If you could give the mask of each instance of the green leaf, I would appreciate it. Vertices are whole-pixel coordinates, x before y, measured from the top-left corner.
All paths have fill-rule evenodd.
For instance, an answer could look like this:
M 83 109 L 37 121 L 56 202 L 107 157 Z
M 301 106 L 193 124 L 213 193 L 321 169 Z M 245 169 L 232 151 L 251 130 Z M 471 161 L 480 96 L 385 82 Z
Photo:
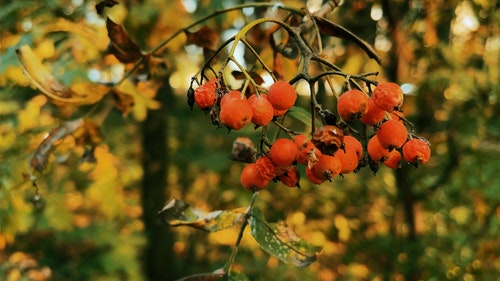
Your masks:
M 196 274 L 181 278 L 175 281 L 211 281 L 224 280 L 226 276 L 225 274 L 219 273 L 202 273 L 200 274 Z
M 244 217 L 244 213 L 237 211 L 225 211 L 219 210 L 211 212 L 205 212 L 195 208 L 191 208 L 187 203 L 181 200 L 173 199 L 165 205 L 165 207 L 157 214 L 157 218 L 163 223 L 172 226 L 189 226 L 210 232 L 219 231 L 230 227 L 242 221 Z
M 301 107 L 294 106 L 287 112 L 287 116 L 289 116 L 303 123 L 308 126 L 311 126 L 312 122 L 312 117 L 310 112 L 305 109 Z
M 303 239 L 297 236 L 294 231 L 283 222 L 275 223 L 267 223 L 258 209 L 254 208 L 249 221 L 251 233 L 262 249 L 286 263 L 294 265 L 298 267 L 306 267 L 316 260 L 318 254 L 322 247 L 312 245 Z

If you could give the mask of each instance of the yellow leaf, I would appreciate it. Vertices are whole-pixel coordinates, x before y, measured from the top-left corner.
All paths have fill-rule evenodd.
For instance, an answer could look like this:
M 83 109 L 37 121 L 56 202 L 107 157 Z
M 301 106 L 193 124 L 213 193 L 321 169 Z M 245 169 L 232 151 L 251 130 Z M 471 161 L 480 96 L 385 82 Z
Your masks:
M 139 84 L 142 90 L 141 92 L 133 83 L 128 80 L 125 80 L 114 89 L 121 94 L 124 94 L 132 97 L 134 101 L 132 107 L 132 112 L 135 119 L 139 121 L 143 121 L 146 118 L 148 109 L 159 109 L 161 105 L 158 101 L 154 100 L 151 96 L 151 89 L 149 89 L 143 85 Z
M 20 133 L 30 129 L 38 126 L 40 118 L 40 109 L 47 101 L 46 97 L 42 96 L 43 95 L 38 95 L 33 98 L 27 102 L 25 108 L 18 112 L 18 130 Z
M 338 237 L 339 235 L 339 240 L 345 242 L 349 240 L 351 233 L 351 229 L 350 229 L 348 220 L 342 215 L 336 215 L 334 219 L 334 224 L 336 228 L 337 228 L 339 232 Z

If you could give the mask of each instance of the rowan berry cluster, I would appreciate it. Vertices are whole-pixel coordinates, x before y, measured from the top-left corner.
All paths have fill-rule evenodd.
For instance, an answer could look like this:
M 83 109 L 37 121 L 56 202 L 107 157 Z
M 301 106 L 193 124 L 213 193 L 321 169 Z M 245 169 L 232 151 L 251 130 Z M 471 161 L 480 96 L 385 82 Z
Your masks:
M 279 138 L 257 153 L 245 153 L 254 157 L 240 160 L 247 163 L 241 172 L 240 181 L 244 188 L 253 192 L 264 189 L 272 181 L 278 181 L 289 187 L 299 187 L 300 173 L 299 166 L 303 166 L 308 180 L 314 184 L 320 184 L 326 181 L 331 181 L 334 177 L 358 171 L 361 167 L 370 166 L 375 173 L 381 164 L 393 169 L 400 168 L 403 160 L 415 166 L 426 163 L 430 157 L 430 145 L 426 140 L 409 132 L 407 128 L 409 122 L 405 120 L 400 109 L 403 103 L 403 93 L 399 85 L 391 82 L 377 84 L 370 95 L 360 90 L 352 89 L 341 94 L 337 103 L 337 115 L 333 119 L 338 121 L 333 124 L 326 122 L 309 135 L 293 133 L 288 137 Z M 292 85 L 284 81 L 277 81 L 271 85 L 266 93 L 254 93 L 248 97 L 240 91 L 227 89 L 220 80 L 212 78 L 192 92 L 192 99 L 199 108 L 216 113 L 211 115 L 213 123 L 222 125 L 234 130 L 238 130 L 253 122 L 255 127 L 266 126 L 274 119 L 285 114 L 295 103 L 297 95 Z M 374 133 L 370 138 L 353 130 L 350 124 L 360 121 L 365 127 L 372 126 Z M 246 140 L 243 150 L 255 151 L 252 141 Z

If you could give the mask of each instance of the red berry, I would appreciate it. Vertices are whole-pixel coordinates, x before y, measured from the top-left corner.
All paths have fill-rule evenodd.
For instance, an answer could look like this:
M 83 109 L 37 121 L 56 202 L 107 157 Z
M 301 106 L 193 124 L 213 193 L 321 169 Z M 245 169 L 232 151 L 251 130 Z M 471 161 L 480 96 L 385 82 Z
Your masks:
M 386 159 L 389 155 L 389 150 L 383 147 L 382 146 L 379 141 L 377 135 L 373 135 L 368 142 L 367 146 L 367 150 L 368 154 L 373 161 L 377 162 L 381 162 Z
M 296 145 L 292 140 L 285 138 L 280 138 L 275 141 L 272 145 L 270 149 L 270 156 L 273 162 L 274 163 L 279 166 L 288 166 L 292 165 L 294 161 L 295 161 L 299 151 Z
M 340 149 L 335 152 L 334 156 L 340 160 L 342 168 L 340 174 L 346 174 L 354 171 L 358 167 L 359 161 L 362 157 L 362 146 L 360 142 L 355 138 L 351 136 L 344 136 L 344 149 Z
M 399 110 L 403 103 L 403 93 L 399 85 L 395 83 L 389 82 L 385 82 L 377 85 L 373 91 L 372 96 L 376 105 L 382 109 L 390 112 L 394 110 Z
M 260 126 L 264 126 L 268 124 L 273 118 L 274 114 L 274 109 L 272 105 L 268 100 L 266 94 L 261 94 L 260 96 L 252 95 L 248 100 L 252 108 L 252 117 L 251 122 L 256 125 Z
M 324 180 L 317 177 L 315 175 L 312 168 L 306 166 L 305 173 L 306 171 L 306 175 L 310 182 L 314 184 L 320 184 L 324 182 Z
M 226 94 L 221 98 L 219 106 L 222 107 L 227 101 L 235 99 L 243 99 L 244 97 L 240 91 L 233 90 Z
M 220 113 L 219 115 L 221 123 L 232 129 L 237 130 L 241 129 L 251 122 L 252 114 L 252 108 L 245 96 L 240 97 L 242 98 L 232 98 L 224 102 L 221 106 Z
M 368 102 L 368 111 L 362 116 L 360 120 L 365 124 L 371 126 L 379 123 L 384 119 L 386 112 L 386 111 L 379 108 L 374 102 L 373 98 L 370 98 Z
M 313 166 L 312 170 L 315 177 L 321 180 L 330 180 L 334 177 L 340 174 L 342 168 L 340 160 L 336 157 L 329 155 L 323 154 L 318 157 L 318 162 Z
M 376 134 L 381 145 L 385 148 L 391 149 L 395 148 L 399 148 L 406 142 L 408 133 L 406 128 L 403 122 L 398 120 L 392 119 L 384 122 L 378 129 Z
M 268 185 L 269 181 L 269 180 L 265 179 L 259 172 L 257 168 L 257 164 L 255 163 L 250 163 L 245 166 L 242 171 L 240 175 L 240 181 L 244 188 L 250 191 L 255 192 L 263 189 Z
M 297 167 L 295 166 L 291 166 L 290 168 L 286 170 L 283 174 L 278 177 L 279 182 L 280 181 L 285 185 L 289 187 L 299 187 L 300 173 Z
M 261 156 L 263 157 L 259 157 L 256 161 L 257 166 L 257 170 L 258 170 L 260 175 L 267 180 L 269 180 L 273 179 L 276 175 L 275 167 L 270 157 L 268 156 Z
M 271 103 L 275 109 L 282 110 L 286 110 L 292 107 L 295 103 L 297 96 L 296 92 L 292 85 L 287 82 L 283 81 L 276 81 L 270 88 L 268 94 L 268 99 Z
M 401 158 L 402 160 L 401 154 L 398 150 L 394 149 L 393 149 L 384 161 L 384 165 L 392 169 L 396 169 L 400 168 Z
M 217 78 L 213 78 L 201 85 L 194 91 L 194 98 L 195 102 L 200 109 L 206 109 L 214 105 L 216 98 L 216 86 Z
M 342 119 L 349 121 L 360 117 L 367 113 L 368 107 L 369 98 L 366 94 L 359 90 L 350 90 L 342 94 L 338 100 L 337 105 L 337 111 Z
M 413 138 L 406 142 L 403 146 L 402 150 L 404 159 L 408 162 L 416 166 L 427 163 L 430 157 L 431 153 L 429 144 L 425 141 L 417 138 Z

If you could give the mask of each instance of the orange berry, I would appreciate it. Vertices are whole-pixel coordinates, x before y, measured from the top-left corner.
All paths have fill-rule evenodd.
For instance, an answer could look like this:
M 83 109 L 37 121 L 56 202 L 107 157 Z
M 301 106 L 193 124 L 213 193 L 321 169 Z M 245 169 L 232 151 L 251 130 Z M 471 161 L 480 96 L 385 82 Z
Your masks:
M 272 145 L 270 149 L 270 155 L 271 159 L 276 165 L 281 166 L 288 166 L 292 165 L 294 161 L 295 161 L 299 151 L 296 145 L 292 140 L 285 138 L 278 138 Z
M 316 184 L 320 184 L 324 182 L 324 180 L 317 177 L 315 175 L 312 168 L 306 166 L 305 173 L 306 171 L 306 177 L 308 178 L 311 183 Z
M 381 145 L 377 136 L 378 135 L 373 135 L 368 142 L 367 146 L 367 150 L 368 154 L 373 161 L 377 162 L 381 162 L 386 159 L 389 155 L 389 150 L 385 148 Z
M 384 165 L 392 169 L 396 169 L 400 168 L 401 158 L 402 160 L 401 154 L 398 150 L 394 149 L 393 149 L 384 161 Z
M 201 109 L 206 109 L 214 105 L 216 100 L 216 86 L 217 78 L 213 78 L 201 85 L 194 91 L 194 99 L 197 106 Z
M 344 134 L 338 127 L 331 125 L 325 125 L 325 126 L 318 128 L 314 133 L 311 140 L 312 142 L 322 153 L 331 155 L 343 145 Z
M 379 123 L 384 119 L 386 112 L 386 111 L 379 108 L 374 102 L 373 98 L 370 98 L 368 102 L 368 111 L 359 119 L 365 124 L 371 126 Z
M 295 143 L 299 149 L 300 150 L 303 145 L 308 142 L 308 138 L 304 135 L 302 134 L 298 134 L 293 137 L 294 144 Z
M 274 108 L 273 115 L 275 117 L 280 117 L 286 114 L 284 113 L 287 113 L 288 109 L 278 109 Z
M 269 180 L 265 179 L 259 172 L 257 168 L 257 164 L 255 163 L 250 163 L 245 166 L 242 171 L 240 175 L 240 181 L 244 188 L 250 191 L 255 192 L 263 189 L 269 184 Z
M 235 99 L 240 99 L 244 98 L 244 96 L 240 91 L 234 90 L 226 94 L 221 98 L 219 106 L 222 107 L 227 101 Z
M 403 93 L 399 85 L 395 83 L 389 82 L 385 82 L 377 85 L 373 91 L 372 96 L 376 105 L 380 108 L 387 111 L 391 112 L 394 110 L 399 110 L 403 103 Z
M 232 98 L 224 102 L 221 106 L 219 117 L 222 124 L 226 125 L 228 128 L 232 129 L 237 130 L 241 129 L 251 122 L 252 116 L 252 108 L 247 99 L 243 96 L 242 98 Z
M 384 122 L 378 129 L 376 134 L 381 145 L 385 148 L 391 149 L 395 148 L 399 148 L 406 142 L 408 133 L 406 127 L 403 122 L 398 120 L 392 119 Z
M 318 162 L 313 166 L 312 170 L 315 177 L 322 180 L 330 180 L 334 177 L 340 174 L 342 168 L 340 160 L 336 157 L 329 155 L 323 154 L 318 157 Z
M 280 181 L 285 185 L 289 187 L 299 187 L 300 173 L 297 167 L 295 166 L 291 166 L 290 168 L 286 170 L 283 174 L 278 177 L 279 182 Z
M 335 152 L 334 156 L 340 160 L 342 169 L 340 174 L 346 174 L 354 171 L 358 167 L 359 161 L 362 157 L 362 151 L 363 151 L 361 143 L 357 139 L 349 135 L 344 137 L 344 149 L 340 149 Z
M 276 175 L 275 167 L 270 157 L 268 156 L 261 156 L 263 157 L 259 157 L 256 161 L 257 166 L 257 170 L 258 170 L 260 175 L 267 180 L 269 180 L 273 179 Z
M 285 81 L 276 81 L 270 88 L 268 94 L 268 99 L 271 103 L 275 109 L 282 110 L 288 109 L 292 107 L 295 103 L 297 96 L 296 92 L 292 85 Z
M 272 105 L 268 100 L 265 93 L 258 96 L 253 94 L 248 100 L 252 108 L 252 117 L 251 122 L 256 125 L 260 126 L 264 126 L 268 124 L 273 118 L 274 114 L 274 109 Z
M 414 138 L 407 141 L 403 146 L 402 150 L 404 159 L 408 162 L 416 166 L 427 163 L 430 157 L 431 153 L 430 147 L 428 143 L 424 140 L 416 138 Z
M 359 90 L 354 89 L 346 92 L 342 94 L 338 100 L 337 105 L 337 111 L 342 119 L 349 121 L 361 117 L 368 112 L 368 106 L 369 98 L 366 94 Z

